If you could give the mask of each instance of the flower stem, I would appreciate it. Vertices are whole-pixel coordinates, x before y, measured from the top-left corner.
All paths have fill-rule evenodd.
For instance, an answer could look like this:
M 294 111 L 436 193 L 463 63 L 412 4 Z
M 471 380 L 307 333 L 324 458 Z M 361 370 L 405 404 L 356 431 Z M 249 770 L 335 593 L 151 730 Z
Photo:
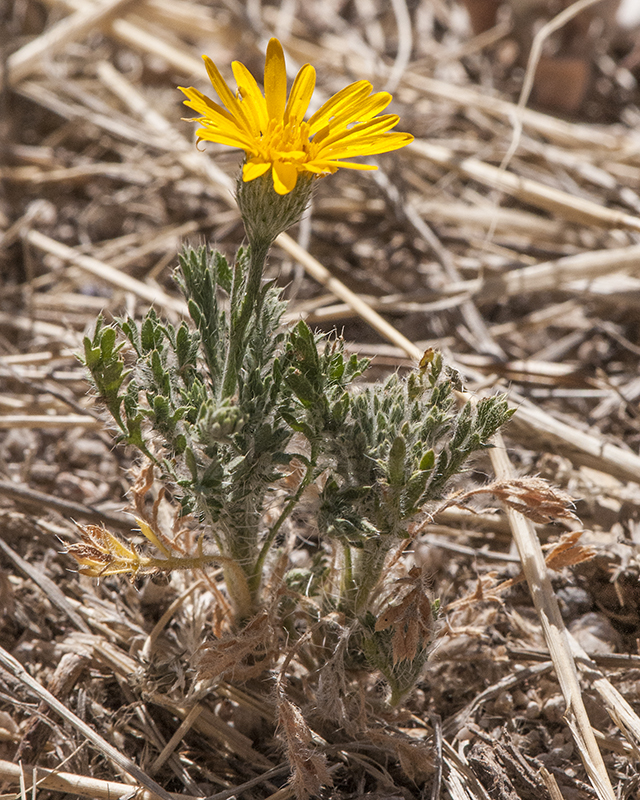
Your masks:
M 136 565 L 137 571 L 150 572 L 155 570 L 167 573 L 177 569 L 182 570 L 189 570 L 202 569 L 211 564 L 216 563 L 224 566 L 235 566 L 233 560 L 220 554 L 201 554 L 194 556 L 177 556 L 171 555 L 161 558 L 139 556 Z M 104 570 L 103 575 L 134 572 L 128 564 L 126 569 Z
M 372 591 L 381 578 L 388 551 L 387 543 L 378 539 L 366 543 L 364 549 L 358 549 L 354 565 L 352 561 L 351 547 L 345 545 L 345 563 L 341 594 L 342 598 L 341 607 L 348 615 L 355 616 L 365 612 Z
M 185 557 L 170 555 L 166 558 L 140 557 L 138 569 L 142 568 L 145 572 L 156 570 L 167 573 L 177 569 L 184 570 L 202 569 L 212 563 L 220 564 L 223 570 L 228 591 L 235 608 L 237 619 L 245 619 L 249 617 L 253 609 L 253 601 L 246 576 L 236 560 L 219 554 L 200 554 L 196 556 Z M 118 570 L 124 572 L 130 570 Z
M 259 316 L 261 301 L 261 281 L 266 258 L 272 241 L 254 239 L 251 243 L 249 268 L 244 290 L 244 295 L 238 316 L 233 319 L 234 311 L 233 307 L 230 312 L 232 316 L 229 347 L 227 353 L 221 389 L 221 399 L 233 396 L 237 388 L 238 372 L 241 363 L 246 341 L 245 335 L 251 316 Z
M 307 467 L 306 471 L 294 495 L 292 495 L 282 511 L 279 517 L 270 530 L 266 537 L 256 561 L 252 576 L 249 581 L 249 587 L 252 594 L 257 594 L 260 586 L 265 561 L 272 544 L 276 537 L 282 525 L 297 505 L 303 492 L 312 480 L 317 460 L 317 449 L 312 445 L 312 450 Z
M 353 576 L 353 564 L 351 546 L 345 542 L 343 545 L 343 557 L 344 561 L 342 571 L 342 575 L 340 592 L 341 600 L 339 606 L 341 610 L 348 614 L 348 616 L 353 616 L 352 611 L 354 604 L 356 592 L 356 587 Z

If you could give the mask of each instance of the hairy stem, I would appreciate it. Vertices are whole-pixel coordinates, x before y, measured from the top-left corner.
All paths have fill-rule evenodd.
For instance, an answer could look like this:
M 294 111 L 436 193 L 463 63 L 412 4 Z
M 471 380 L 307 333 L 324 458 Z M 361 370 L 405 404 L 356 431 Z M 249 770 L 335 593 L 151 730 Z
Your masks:
M 251 243 L 249 270 L 245 285 L 245 294 L 238 317 L 231 321 L 230 340 L 225 363 L 220 395 L 224 398 L 233 396 L 236 390 L 238 377 L 238 370 L 244 354 L 245 338 L 247 327 L 252 316 L 257 317 L 260 311 L 260 294 L 262 274 L 271 242 L 257 240 Z
M 253 574 L 249 581 L 249 588 L 253 595 L 257 594 L 261 582 L 265 561 L 269 551 L 282 525 L 297 505 L 305 489 L 310 483 L 313 477 L 317 461 L 317 448 L 312 445 L 312 452 L 304 475 L 295 493 L 286 504 L 278 519 L 274 524 L 268 534 L 263 544 L 260 552 L 255 564 Z
M 353 575 L 353 582 L 355 586 L 355 596 L 353 604 L 353 614 L 359 614 L 365 611 L 372 591 L 381 578 L 389 548 L 390 542 L 386 541 L 387 537 L 381 537 L 367 541 L 364 548 L 358 552 Z
M 353 575 L 353 565 L 351 547 L 348 543 L 343 545 L 343 557 L 344 561 L 341 581 L 340 594 L 341 599 L 339 606 L 345 612 L 352 616 L 352 610 L 355 604 L 357 589 Z
M 243 571 L 237 563 L 230 558 L 223 565 L 223 571 L 227 590 L 234 606 L 236 621 L 241 622 L 250 618 L 254 610 L 254 604 L 251 592 L 250 592 L 247 579 Z

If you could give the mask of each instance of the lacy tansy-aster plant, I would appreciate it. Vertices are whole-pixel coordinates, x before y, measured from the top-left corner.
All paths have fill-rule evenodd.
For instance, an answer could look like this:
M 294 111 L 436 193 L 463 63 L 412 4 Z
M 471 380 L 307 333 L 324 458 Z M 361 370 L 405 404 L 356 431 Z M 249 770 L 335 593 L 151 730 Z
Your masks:
M 248 70 L 236 61 L 233 66 L 239 93 L 233 94 L 210 59 L 204 61 L 224 108 L 190 87 L 187 104 L 201 114 L 197 137 L 238 147 L 247 154 L 236 193 L 250 244 L 239 249 L 232 264 L 218 250 L 184 248 L 177 276 L 192 321 L 174 325 L 150 310 L 142 322 L 128 318 L 107 326 L 100 318 L 92 336 L 84 340 L 84 359 L 98 394 L 116 424 L 120 440 L 137 449 L 150 465 L 142 488 L 134 487 L 133 496 L 145 546 L 122 545 L 113 535 L 91 526 L 83 532 L 82 542 L 69 548 L 86 574 L 139 576 L 219 565 L 229 608 L 226 636 L 213 642 L 203 657 L 200 673 L 210 678 L 270 675 L 280 656 L 279 713 L 300 795 L 316 790 L 330 775 L 309 755 L 313 740 L 284 694 L 286 668 L 292 658 L 309 669 L 308 682 L 317 681 L 318 704 L 342 728 L 348 721 L 340 716 L 360 691 L 347 679 L 352 670 L 385 676 L 395 705 L 412 689 L 426 660 L 434 628 L 434 607 L 419 573 L 395 584 L 387 566 L 406 544 L 427 504 L 440 498 L 473 453 L 482 449 L 511 414 L 502 396 L 459 407 L 455 394 L 456 377 L 438 354 L 429 350 L 414 371 L 363 387 L 353 387 L 369 363 L 346 353 L 342 339 L 312 332 L 304 321 L 288 327 L 281 323 L 286 307 L 276 286 L 261 283 L 266 256 L 277 235 L 301 218 L 315 178 L 341 168 L 372 169 L 342 159 L 397 149 L 411 140 L 410 134 L 391 132 L 399 118 L 380 114 L 392 99 L 363 80 L 344 88 L 305 121 L 316 73 L 308 64 L 299 71 L 288 96 L 282 47 L 272 38 L 267 49 L 264 96 Z M 199 537 L 191 552 L 179 536 L 162 535 L 155 516 L 145 518 L 145 499 L 155 474 L 180 512 L 175 526 Z M 311 526 L 299 543 L 291 518 L 301 502 Z M 306 559 L 289 559 L 294 547 L 306 550 Z
M 208 56 L 203 56 L 210 80 L 224 107 L 214 102 L 196 89 L 180 87 L 188 99 L 185 104 L 201 115 L 196 121 L 201 125 L 196 132 L 199 139 L 233 146 L 244 150 L 247 157 L 242 174 L 243 182 L 250 182 L 271 171 L 274 189 L 281 196 L 295 189 L 299 177 L 318 176 L 336 172 L 338 168 L 365 170 L 376 169 L 371 165 L 347 162 L 342 159 L 384 153 L 404 146 L 414 139 L 410 134 L 390 131 L 399 121 L 399 117 L 392 114 L 377 116 L 391 103 L 392 97 L 387 91 L 371 94 L 373 86 L 365 79 L 351 84 L 324 103 L 308 120 L 304 120 L 315 88 L 316 72 L 310 64 L 304 65 L 297 74 L 288 97 L 284 53 L 279 41 L 272 37 L 267 48 L 264 77 L 264 96 L 253 76 L 241 62 L 233 61 L 232 67 L 237 86 L 237 94 L 232 92 L 214 63 Z

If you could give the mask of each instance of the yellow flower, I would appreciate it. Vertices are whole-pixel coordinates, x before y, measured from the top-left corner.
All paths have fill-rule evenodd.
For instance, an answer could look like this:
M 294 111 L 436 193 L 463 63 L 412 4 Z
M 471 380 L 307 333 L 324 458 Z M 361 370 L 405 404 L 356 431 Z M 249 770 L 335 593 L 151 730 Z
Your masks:
M 203 116 L 196 120 L 201 126 L 197 131 L 198 138 L 236 147 L 245 151 L 247 158 L 243 168 L 243 180 L 247 182 L 264 175 L 271 169 L 276 193 L 283 195 L 293 191 L 300 173 L 311 177 L 335 172 L 339 167 L 364 170 L 376 168 L 370 165 L 344 162 L 344 158 L 384 153 L 407 145 L 413 138 L 410 134 L 390 131 L 400 121 L 397 115 L 376 116 L 388 106 L 392 98 L 388 92 L 371 93 L 372 85 L 366 80 L 357 81 L 344 88 L 327 101 L 308 120 L 303 121 L 315 87 L 316 72 L 310 64 L 304 65 L 297 74 L 288 97 L 284 55 L 280 42 L 272 37 L 267 48 L 264 79 L 264 97 L 255 79 L 241 62 L 233 62 L 232 67 L 238 88 L 234 94 L 211 59 L 203 55 L 210 80 L 224 106 L 217 104 L 193 87 L 180 89 L 187 97 L 185 104 Z

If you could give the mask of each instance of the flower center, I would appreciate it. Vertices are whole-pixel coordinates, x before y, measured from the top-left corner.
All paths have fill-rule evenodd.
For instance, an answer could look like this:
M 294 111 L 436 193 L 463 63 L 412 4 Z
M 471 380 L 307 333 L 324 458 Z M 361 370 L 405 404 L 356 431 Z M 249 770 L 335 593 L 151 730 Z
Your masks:
M 271 119 L 266 130 L 259 140 L 260 156 L 267 161 L 282 161 L 290 163 L 301 163 L 309 160 L 311 144 L 309 140 L 309 124 L 305 122 L 298 123 L 292 122 L 285 124 L 281 121 Z

